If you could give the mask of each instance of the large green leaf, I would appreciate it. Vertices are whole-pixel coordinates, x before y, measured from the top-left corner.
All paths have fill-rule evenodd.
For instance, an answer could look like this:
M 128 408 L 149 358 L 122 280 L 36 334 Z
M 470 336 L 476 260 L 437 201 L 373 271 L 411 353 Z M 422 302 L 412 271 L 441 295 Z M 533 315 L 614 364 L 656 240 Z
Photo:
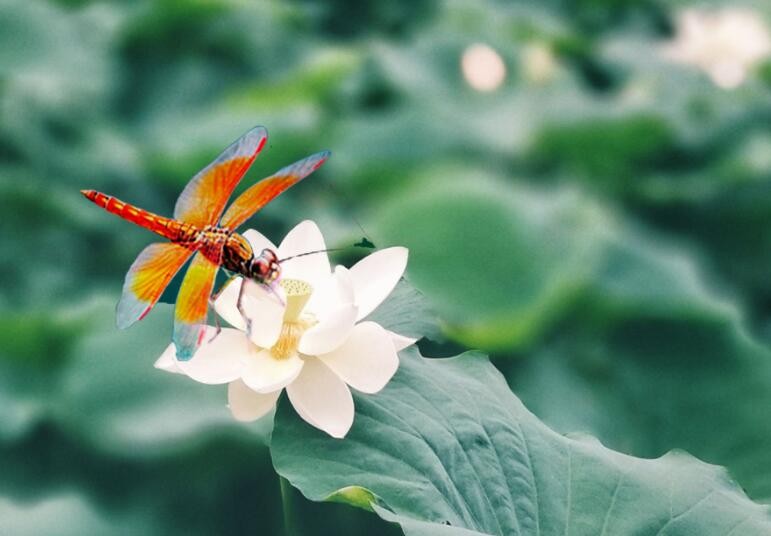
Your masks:
M 607 217 L 583 197 L 567 190 L 550 197 L 540 192 L 499 181 L 473 170 L 455 170 L 437 169 L 420 178 L 423 183 L 386 209 L 379 221 L 378 228 L 391 242 L 409 246 L 411 253 L 409 273 L 447 323 L 447 330 L 454 338 L 472 347 L 499 349 L 529 343 L 572 302 L 587 280 L 597 262 Z
M 708 462 L 725 465 L 754 499 L 771 499 L 771 421 L 767 418 L 771 400 L 771 351 L 752 338 L 733 303 L 710 288 L 700 275 L 697 265 L 681 252 L 625 234 L 610 242 L 593 284 L 587 288 L 586 298 L 552 338 L 524 361 L 499 360 L 515 390 L 536 414 L 561 431 L 587 430 L 611 446 L 641 456 L 657 456 L 674 447 L 685 449 Z
M 681 452 L 673 452 L 655 460 L 635 458 L 608 449 L 590 437 L 562 437 L 534 417 L 510 391 L 502 377 L 483 355 L 471 353 L 449 359 L 436 360 L 424 359 L 413 350 L 403 353 L 400 369 L 389 385 L 377 396 L 356 396 L 357 417 L 350 434 L 343 440 L 332 439 L 301 421 L 286 402 L 279 405 L 271 448 L 275 468 L 312 500 L 332 499 L 370 507 L 402 525 L 407 534 L 693 534 L 767 534 L 771 527 L 768 508 L 751 502 L 721 467 L 711 466 Z
M 752 498 L 766 500 L 771 499 L 771 427 L 767 411 L 771 404 L 771 352 L 717 324 L 671 323 L 641 319 L 621 324 L 603 336 L 593 333 L 575 334 L 539 352 L 524 363 L 501 364 L 512 369 L 507 374 L 515 390 L 539 416 L 559 430 L 583 430 L 597 435 L 610 446 L 641 456 L 656 456 L 673 447 L 682 448 L 707 461 L 725 465 Z
M 571 189 L 538 190 L 486 176 L 472 170 L 437 170 L 428 171 L 419 181 L 420 185 L 386 207 L 378 222 L 378 229 L 393 242 L 407 245 L 412 252 L 408 271 L 445 321 L 448 335 L 469 346 L 500 351 L 534 343 L 557 322 L 588 303 L 591 318 L 601 323 L 614 316 L 622 317 L 658 315 L 674 318 L 729 318 L 736 315 L 735 307 L 728 298 L 706 291 L 697 265 L 683 248 L 670 247 L 660 239 L 627 223 L 588 196 Z

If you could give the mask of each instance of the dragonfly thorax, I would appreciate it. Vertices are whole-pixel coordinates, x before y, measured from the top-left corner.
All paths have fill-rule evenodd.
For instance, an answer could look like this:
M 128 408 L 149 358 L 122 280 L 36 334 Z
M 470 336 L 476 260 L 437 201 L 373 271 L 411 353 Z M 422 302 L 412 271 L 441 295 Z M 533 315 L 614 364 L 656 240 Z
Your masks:
M 251 246 L 247 240 L 240 234 L 231 232 L 227 235 L 222 252 L 222 267 L 231 272 L 247 276 L 250 264 L 254 256 Z
M 280 266 L 276 253 L 270 249 L 264 249 L 256 256 L 248 241 L 241 235 L 237 233 L 231 233 L 227 237 L 222 250 L 222 256 L 221 265 L 228 271 L 253 280 L 261 284 L 269 284 L 275 281 L 280 275 Z

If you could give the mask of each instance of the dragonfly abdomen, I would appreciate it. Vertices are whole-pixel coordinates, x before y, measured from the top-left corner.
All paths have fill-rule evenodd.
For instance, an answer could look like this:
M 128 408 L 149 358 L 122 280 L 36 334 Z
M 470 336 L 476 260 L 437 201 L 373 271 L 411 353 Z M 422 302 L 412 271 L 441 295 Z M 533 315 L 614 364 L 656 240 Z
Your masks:
M 192 225 L 154 214 L 113 197 L 94 190 L 81 190 L 82 194 L 88 199 L 105 210 L 137 225 L 187 247 L 192 247 L 198 238 L 200 231 Z

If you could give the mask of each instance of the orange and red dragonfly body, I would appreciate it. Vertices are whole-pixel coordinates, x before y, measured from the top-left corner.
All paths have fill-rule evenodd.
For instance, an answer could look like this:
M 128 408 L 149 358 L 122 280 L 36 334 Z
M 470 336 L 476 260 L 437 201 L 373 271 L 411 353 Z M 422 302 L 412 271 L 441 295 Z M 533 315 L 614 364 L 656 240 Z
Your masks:
M 94 190 L 82 190 L 83 195 L 106 210 L 166 238 L 169 242 L 151 244 L 144 249 L 133 263 L 126 276 L 120 301 L 117 307 L 117 326 L 124 329 L 144 317 L 157 302 L 169 282 L 188 259 L 194 256 L 180 288 L 176 303 L 173 337 L 179 360 L 189 360 L 201 342 L 206 330 L 206 319 L 215 278 L 219 267 L 266 285 L 273 283 L 280 275 L 280 265 L 275 252 L 266 249 L 255 255 L 248 241 L 234 230 L 278 195 L 320 167 L 331 154 L 327 151 L 317 153 L 286 167 L 250 187 L 222 214 L 228 199 L 237 185 L 266 143 L 267 130 L 256 126 L 232 144 L 216 159 L 192 178 L 176 202 L 173 219 L 159 216 Z

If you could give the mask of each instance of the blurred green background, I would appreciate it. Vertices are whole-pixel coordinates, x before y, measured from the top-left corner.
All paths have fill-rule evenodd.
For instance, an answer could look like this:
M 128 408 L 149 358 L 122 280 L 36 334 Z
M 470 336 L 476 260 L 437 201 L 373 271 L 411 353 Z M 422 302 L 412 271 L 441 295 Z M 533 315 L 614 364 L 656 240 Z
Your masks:
M 225 389 L 205 386 L 151 368 L 171 337 L 170 307 L 162 307 L 125 333 L 114 329 L 114 311 L 125 272 L 152 236 L 89 205 L 77 191 L 95 188 L 161 214 L 171 214 L 176 197 L 191 176 L 248 128 L 260 123 L 269 129 L 271 140 L 242 187 L 309 153 L 330 148 L 334 156 L 318 173 L 279 198 L 250 222 L 275 241 L 302 219 L 315 219 L 335 247 L 367 237 L 378 246 L 405 244 L 411 251 L 408 277 L 432 305 L 445 336 L 420 343 L 424 355 L 447 356 L 469 347 L 489 351 L 515 392 L 535 414 L 560 432 L 588 431 L 613 449 L 648 458 L 677 448 L 726 467 L 753 500 L 771 500 L 771 5 L 766 2 L 692 2 L 656 0 L 497 1 L 463 0 L 308 0 L 48 1 L 2 0 L 0 9 L 0 534 L 282 534 L 280 489 L 266 445 L 270 423 L 234 424 L 225 407 Z M 341 505 L 309 503 L 295 492 L 291 506 L 302 534 L 399 534 L 398 530 L 372 515 Z

